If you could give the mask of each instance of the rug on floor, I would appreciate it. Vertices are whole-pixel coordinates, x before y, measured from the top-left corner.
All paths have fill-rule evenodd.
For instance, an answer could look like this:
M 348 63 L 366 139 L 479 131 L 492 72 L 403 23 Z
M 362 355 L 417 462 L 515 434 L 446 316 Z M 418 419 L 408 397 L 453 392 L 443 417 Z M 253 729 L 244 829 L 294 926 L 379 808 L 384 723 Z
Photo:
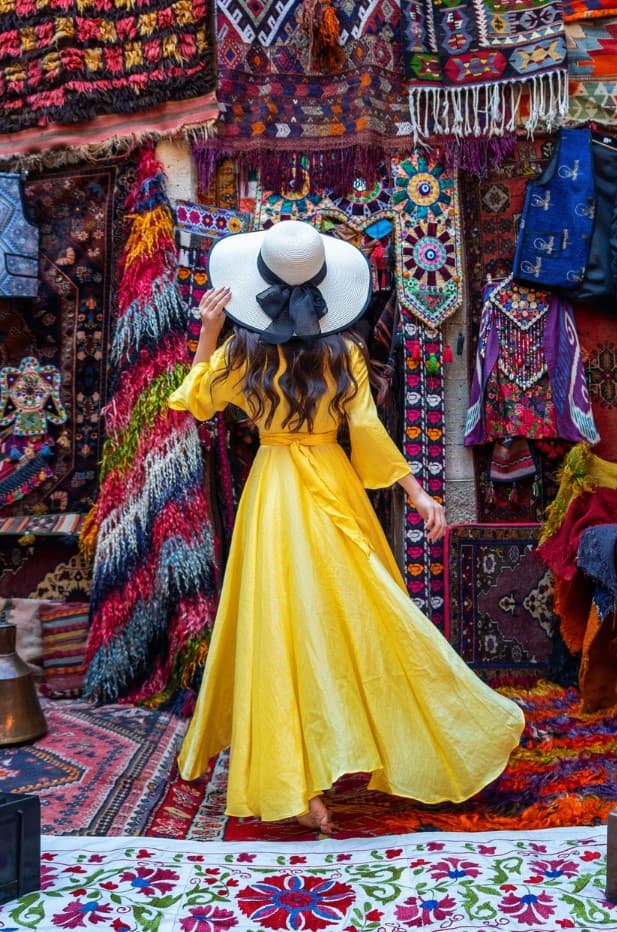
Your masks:
M 45 700 L 41 702 L 48 726 L 48 733 L 34 744 L 0 748 L 0 785 L 5 793 L 35 793 L 41 800 L 41 832 L 63 835 L 139 835 L 154 807 L 161 800 L 187 722 L 163 712 L 123 705 L 110 705 L 98 708 L 79 700 Z
M 540 681 L 537 685 L 499 688 L 522 706 L 527 722 L 519 747 L 513 753 L 505 773 L 470 800 L 458 805 L 447 803 L 431 806 L 365 789 L 368 778 L 362 774 L 350 775 L 340 780 L 326 796 L 336 827 L 335 838 L 372 837 L 410 832 L 439 831 L 531 830 L 572 825 L 596 825 L 605 822 L 617 799 L 617 719 L 612 710 L 587 716 L 579 713 L 580 695 L 578 690 Z M 223 753 L 211 763 L 211 769 L 203 779 L 188 784 L 174 774 L 160 803 L 154 809 L 143 834 L 208 841 L 300 841 L 312 836 L 292 819 L 266 824 L 254 818 L 238 819 L 224 816 L 227 765 L 227 755 Z
M 199 844 L 187 841 L 158 841 L 151 838 L 78 839 L 46 836 L 42 840 L 42 889 L 0 906 L 0 927 L 13 932 L 28 929 L 47 930 L 91 927 L 126 932 L 145 929 L 160 932 L 258 932 L 262 930 L 323 930 L 327 932 L 359 932 L 414 929 L 464 931 L 498 929 L 504 932 L 616 929 L 617 905 L 606 900 L 606 831 L 605 827 L 531 832 L 393 836 L 377 840 L 329 841 L 302 845 L 264 844 Z

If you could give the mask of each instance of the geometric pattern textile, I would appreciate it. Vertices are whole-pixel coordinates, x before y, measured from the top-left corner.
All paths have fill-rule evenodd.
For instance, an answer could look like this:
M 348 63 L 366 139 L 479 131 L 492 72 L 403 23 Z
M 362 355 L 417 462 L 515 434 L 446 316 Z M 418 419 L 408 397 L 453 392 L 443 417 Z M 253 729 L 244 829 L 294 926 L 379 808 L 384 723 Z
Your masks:
M 610 930 L 617 924 L 617 906 L 605 899 L 606 831 L 599 827 L 504 833 L 392 836 L 379 840 L 279 845 L 210 844 L 150 838 L 71 839 L 47 835 L 42 838 L 41 889 L 0 907 L 0 924 L 16 932 L 33 928 L 31 917 L 36 916 L 38 929 L 92 928 L 111 930 L 147 929 L 165 932 L 255 932 L 259 930 L 322 930 L 326 932 L 421 928 L 428 931 L 450 929 L 479 932 L 494 928 L 507 932 L 554 932 L 558 929 Z
M 354 0 L 335 4 L 340 33 L 339 45 L 344 61 L 338 70 L 326 71 L 313 60 L 304 11 L 311 3 L 281 3 L 275 0 L 253 3 L 246 0 L 216 0 L 217 63 L 217 93 L 221 108 L 216 138 L 197 144 L 197 163 L 204 175 L 200 186 L 207 188 L 217 160 L 226 155 L 242 154 L 247 168 L 260 170 L 264 186 L 274 191 L 288 186 L 294 174 L 299 177 L 302 159 L 309 159 L 312 177 L 319 187 L 347 191 L 358 173 L 373 181 L 386 152 L 404 152 L 410 148 L 410 128 L 398 31 L 400 9 L 397 0 Z
M 613 15 L 602 19 L 581 19 L 565 24 L 568 54 L 569 92 L 568 120 L 579 123 L 590 121 L 612 126 L 617 125 L 617 17 Z
M 78 163 L 61 170 L 29 175 L 24 183 L 25 203 L 40 232 L 38 297 L 24 300 L 0 299 L 0 313 L 4 338 L 0 346 L 0 365 L 16 367 L 27 357 L 34 357 L 42 367 L 53 366 L 60 378 L 59 400 L 67 416 L 65 423 L 50 426 L 45 437 L 51 453 L 44 462 L 49 474 L 40 479 L 27 477 L 27 467 L 19 472 L 10 457 L 9 446 L 20 447 L 19 438 L 4 437 L 0 449 L 3 515 L 36 513 L 43 509 L 58 513 L 88 511 L 96 491 L 103 440 L 101 412 L 107 400 L 109 371 L 108 349 L 114 314 L 114 270 L 123 235 L 124 202 L 134 173 L 134 161 L 130 158 L 91 164 Z
M 456 4 L 427 0 L 402 0 L 401 11 L 403 52 L 406 74 L 409 80 L 410 113 L 413 132 L 418 135 L 497 136 L 517 129 L 519 100 L 522 89 L 528 96 L 528 114 L 524 126 L 531 133 L 542 120 L 549 129 L 560 124 L 567 111 L 567 79 L 564 23 L 559 0 L 531 0 L 523 4 L 513 0 L 497 5 L 481 0 L 462 0 Z
M 159 802 L 187 723 L 168 713 L 117 705 L 100 709 L 82 701 L 42 699 L 42 706 L 48 727 L 47 734 L 35 744 L 2 749 L 2 784 L 4 793 L 37 793 L 41 802 L 41 830 L 59 835 L 140 835 L 153 808 Z
M 470 667 L 486 678 L 506 673 L 528 673 L 543 676 L 549 675 L 559 622 L 553 610 L 553 585 L 552 576 L 535 552 L 540 530 L 540 524 L 518 525 L 476 525 L 454 525 L 448 529 L 448 604 L 446 615 L 448 622 L 447 638 Z
M 80 122 L 108 113 L 130 113 L 152 107 L 166 100 L 182 100 L 208 93 L 214 89 L 215 79 L 210 5 L 206 0 L 181 0 L 171 3 L 166 0 L 123 0 L 113 3 L 103 0 L 50 0 L 44 3 L 4 0 L 0 8 L 0 85 L 3 105 L 0 112 L 0 133 L 7 134 L 31 127 Z

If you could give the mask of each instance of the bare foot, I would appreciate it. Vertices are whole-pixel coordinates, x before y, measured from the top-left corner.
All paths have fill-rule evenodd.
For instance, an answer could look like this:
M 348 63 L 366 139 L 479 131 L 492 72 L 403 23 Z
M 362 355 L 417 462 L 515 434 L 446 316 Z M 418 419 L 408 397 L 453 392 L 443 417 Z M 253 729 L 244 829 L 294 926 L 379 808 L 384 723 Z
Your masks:
M 309 801 L 309 813 L 296 817 L 298 823 L 306 827 L 327 835 L 331 834 L 333 830 L 333 826 L 330 821 L 329 812 L 323 801 L 322 797 L 316 796 Z

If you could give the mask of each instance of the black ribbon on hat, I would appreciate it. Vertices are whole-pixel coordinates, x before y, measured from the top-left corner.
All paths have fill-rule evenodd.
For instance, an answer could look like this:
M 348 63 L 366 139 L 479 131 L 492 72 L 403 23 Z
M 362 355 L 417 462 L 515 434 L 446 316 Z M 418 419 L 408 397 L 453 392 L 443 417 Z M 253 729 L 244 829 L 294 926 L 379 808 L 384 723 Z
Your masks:
M 267 343 L 277 344 L 285 342 L 293 337 L 306 338 L 318 336 L 322 333 L 318 321 L 328 313 L 326 301 L 317 286 L 324 280 L 327 270 L 325 262 L 317 274 L 306 282 L 296 285 L 287 284 L 267 266 L 260 253 L 257 259 L 257 266 L 261 275 L 270 287 L 256 295 L 256 299 L 263 311 L 273 321 L 263 332 L 263 338 Z

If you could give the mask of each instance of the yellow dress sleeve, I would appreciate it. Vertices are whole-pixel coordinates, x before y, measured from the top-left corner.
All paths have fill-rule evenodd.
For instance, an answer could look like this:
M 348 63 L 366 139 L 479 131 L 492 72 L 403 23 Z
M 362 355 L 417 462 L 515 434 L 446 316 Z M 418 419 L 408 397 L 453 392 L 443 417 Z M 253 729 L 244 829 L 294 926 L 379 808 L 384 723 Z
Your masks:
M 189 371 L 182 382 L 168 398 L 168 406 L 174 410 L 189 411 L 196 419 L 203 421 L 212 418 L 216 412 L 224 410 L 227 405 L 232 404 L 242 407 L 244 399 L 241 388 L 242 378 L 241 369 L 228 372 L 225 360 L 226 342 L 212 353 L 210 361 L 195 364 Z
M 351 445 L 351 462 L 366 488 L 381 488 L 390 486 L 411 472 L 410 466 L 388 433 L 380 419 L 371 392 L 368 371 L 361 351 L 354 345 L 351 350 L 352 372 L 358 384 L 357 394 L 346 404 L 346 409 Z

